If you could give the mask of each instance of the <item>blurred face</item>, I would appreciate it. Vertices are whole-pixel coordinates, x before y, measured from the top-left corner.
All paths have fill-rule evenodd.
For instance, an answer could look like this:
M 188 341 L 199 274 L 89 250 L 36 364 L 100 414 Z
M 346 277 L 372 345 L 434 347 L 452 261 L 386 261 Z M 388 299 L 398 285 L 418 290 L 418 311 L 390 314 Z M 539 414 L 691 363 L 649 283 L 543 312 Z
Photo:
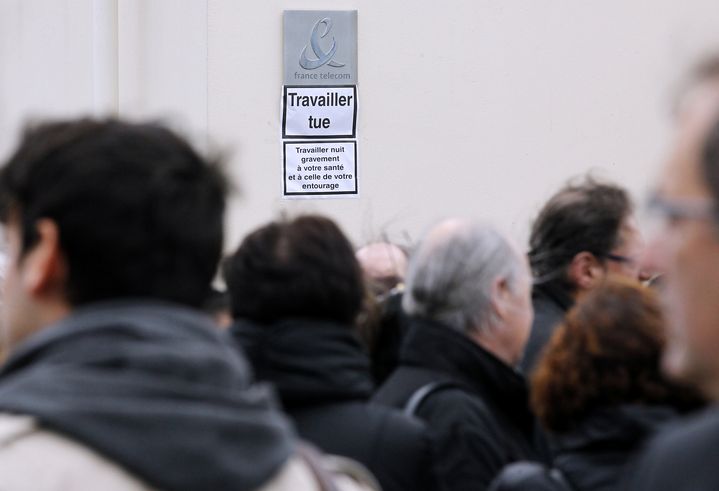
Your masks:
M 21 255 L 21 233 L 17 220 L 12 215 L 5 229 L 7 256 L 6 274 L 2 286 L 3 307 L 2 312 L 2 350 L 6 352 L 38 330 L 69 314 L 70 308 L 64 297 L 64 283 L 66 276 L 66 270 L 59 251 L 59 232 L 55 223 L 44 218 L 36 223 L 38 236 L 36 244 L 27 252 Z
M 534 314 L 531 296 L 531 274 L 526 259 L 523 262 L 522 271 L 510 292 L 512 299 L 506 320 L 507 343 L 510 348 L 511 358 L 511 364 L 515 365 L 519 363 L 529 337 Z
M 624 220 L 620 228 L 619 235 L 619 246 L 614 248 L 606 259 L 606 269 L 607 273 L 637 280 L 644 279 L 640 265 L 640 258 L 643 252 L 645 245 L 640 232 L 633 217 Z
M 32 311 L 29 307 L 27 299 L 22 290 L 21 272 L 22 264 L 20 258 L 21 242 L 19 229 L 15 220 L 10 220 L 4 231 L 4 237 L 7 254 L 6 272 L 2 287 L 3 306 L 2 313 L 2 338 L 3 352 L 23 337 L 23 333 L 28 329 L 27 325 Z
M 719 228 L 710 213 L 714 202 L 705 183 L 700 164 L 703 145 L 709 127 L 716 117 L 719 104 L 719 87 L 703 87 L 695 90 L 688 99 L 679 116 L 674 147 L 660 180 L 654 207 L 661 222 L 648 246 L 643 262 L 647 269 L 663 272 L 661 292 L 667 315 L 668 343 L 662 363 L 669 374 L 695 384 L 710 397 L 719 399 L 719 301 L 717 297 L 719 290 Z
M 519 363 L 529 336 L 534 313 L 531 298 L 531 275 L 527 259 L 522 255 L 520 270 L 511 284 L 505 279 L 497 278 L 492 293 L 492 301 L 493 321 L 479 329 L 467 333 L 474 341 L 508 365 L 515 366 Z

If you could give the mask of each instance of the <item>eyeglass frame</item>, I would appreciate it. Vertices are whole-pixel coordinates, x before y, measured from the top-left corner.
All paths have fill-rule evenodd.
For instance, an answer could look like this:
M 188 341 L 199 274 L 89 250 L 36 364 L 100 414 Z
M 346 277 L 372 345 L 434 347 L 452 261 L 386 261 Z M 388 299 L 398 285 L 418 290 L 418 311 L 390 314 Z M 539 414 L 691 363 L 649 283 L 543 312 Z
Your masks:
M 713 200 L 709 198 L 700 200 L 696 199 L 674 200 L 670 200 L 662 197 L 655 193 L 650 196 L 646 208 L 650 213 L 661 215 L 661 218 L 667 222 L 674 222 L 690 220 L 709 220 L 719 224 L 719 205 Z
M 603 258 L 616 262 L 628 264 L 636 264 L 637 260 L 628 256 L 608 253 L 602 255 Z

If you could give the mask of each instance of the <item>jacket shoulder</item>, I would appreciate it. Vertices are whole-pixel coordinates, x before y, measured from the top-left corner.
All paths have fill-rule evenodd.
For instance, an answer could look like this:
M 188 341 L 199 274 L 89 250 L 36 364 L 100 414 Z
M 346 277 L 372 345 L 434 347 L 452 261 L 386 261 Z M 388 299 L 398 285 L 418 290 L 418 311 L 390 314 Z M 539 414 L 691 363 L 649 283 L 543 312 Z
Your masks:
M 518 462 L 509 465 L 503 469 L 501 473 L 496 477 L 489 488 L 489 491 L 572 491 L 564 479 L 556 474 L 556 470 L 549 469 L 542 464 L 533 462 Z
M 481 423 L 494 424 L 495 419 L 492 411 L 481 395 L 471 392 L 458 385 L 446 387 L 433 393 L 424 400 L 417 410 L 417 414 L 424 419 L 432 419 L 433 414 L 444 420 L 454 420 L 465 423 Z
M 314 455 L 314 451 L 309 451 L 313 458 L 308 458 L 307 452 L 303 451 L 291 457 L 272 479 L 256 491 L 320 491 L 333 488 L 339 491 L 381 491 L 372 476 L 360 465 L 355 462 L 345 458 L 328 455 Z M 322 480 L 327 484 L 321 485 Z
M 719 409 L 713 408 L 689 419 L 672 425 L 652 440 L 647 450 L 639 459 L 638 463 L 630 469 L 626 489 L 647 490 L 698 491 L 719 489 L 719 475 L 716 471 L 716 466 L 707 457 L 714 454 L 719 445 Z
M 426 421 L 431 433 L 433 445 L 438 457 L 437 472 L 439 481 L 449 484 L 454 489 L 487 489 L 490 483 L 505 464 L 524 458 L 528 459 L 532 457 L 531 453 L 515 435 L 516 431 L 500 421 L 480 396 L 464 392 L 460 389 L 446 389 L 429 398 L 418 410 L 418 416 Z
M 90 448 L 52 431 L 40 427 L 32 417 L 6 414 L 0 414 L 0 473 L 4 490 L 13 491 L 58 491 L 70 489 L 78 491 L 103 489 L 105 491 L 152 491 L 153 489 L 136 478 L 119 466 L 106 459 Z
M 290 414 L 295 421 L 301 436 L 310 441 L 319 440 L 314 443 L 323 448 L 322 443 L 335 442 L 346 443 L 353 447 L 363 443 L 367 445 L 386 434 L 390 435 L 387 444 L 399 439 L 417 440 L 424 434 L 424 426 L 420 421 L 404 414 L 396 408 L 360 401 L 348 402 L 310 408 L 300 411 L 295 411 Z M 342 454 L 335 448 L 324 448 L 326 452 Z
M 407 416 L 397 409 L 376 404 L 355 401 L 313 408 L 292 414 L 301 437 L 311 442 L 326 452 L 351 458 L 367 466 L 380 482 L 383 488 L 389 491 L 403 489 L 422 489 L 423 477 L 430 461 L 431 447 L 425 425 L 417 419 Z
M 143 483 L 123 469 L 91 449 L 61 435 L 40 427 L 32 417 L 6 414 L 0 414 L 0 473 L 3 491 L 158 491 Z M 296 455 L 286 462 L 270 481 L 255 491 L 321 491 L 316 475 L 308 464 L 300 457 Z M 338 491 L 378 491 L 368 474 L 361 467 L 350 461 L 323 456 L 320 463 L 333 481 Z M 336 460 L 341 461 L 341 465 L 336 464 Z

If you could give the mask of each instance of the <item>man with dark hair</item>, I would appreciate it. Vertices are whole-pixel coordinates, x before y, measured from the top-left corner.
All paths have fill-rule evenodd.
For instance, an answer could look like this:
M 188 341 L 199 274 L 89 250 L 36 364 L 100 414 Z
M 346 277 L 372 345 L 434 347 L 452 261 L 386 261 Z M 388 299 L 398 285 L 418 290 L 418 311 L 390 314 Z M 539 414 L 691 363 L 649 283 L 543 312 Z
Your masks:
M 667 345 L 663 357 L 663 368 L 671 375 L 695 385 L 712 401 L 719 400 L 719 278 L 719 55 L 699 66 L 680 102 L 677 113 L 674 145 L 651 206 L 660 222 L 659 231 L 649 245 L 644 261 L 647 267 L 664 273 L 661 291 L 668 319 Z M 652 443 L 625 489 L 635 491 L 713 491 L 719 488 L 719 471 L 713 458 L 719 446 L 719 410 L 715 406 L 660 436 Z
M 335 224 L 327 218 L 316 216 L 303 216 L 289 222 L 273 222 L 253 232 L 245 239 L 236 253 L 226 261 L 223 270 L 230 294 L 233 317 L 249 319 L 265 324 L 292 317 L 307 318 L 322 318 L 346 325 L 353 325 L 361 306 L 364 290 L 361 270 L 347 239 Z
M 293 452 L 294 438 L 284 418 L 272 408 L 265 390 L 250 386 L 246 366 L 211 325 L 210 319 L 194 309 L 203 303 L 220 256 L 226 184 L 218 165 L 203 160 L 185 141 L 161 126 L 116 121 L 81 120 L 41 124 L 27 129 L 19 146 L 0 173 L 0 215 L 7 233 L 8 259 L 3 298 L 4 340 L 11 353 L 0 373 L 0 470 L 3 489 L 72 490 L 254 490 L 283 475 Z
M 567 185 L 550 198 L 540 212 L 532 227 L 529 243 L 529 258 L 534 278 L 533 301 L 535 316 L 530 337 L 522 363 L 523 372 L 530 372 L 557 325 L 561 322 L 565 313 L 577 299 L 597 285 L 610 273 L 637 279 L 641 276 L 638 261 L 642 245 L 642 240 L 634 222 L 632 204 L 625 190 L 617 186 L 588 178 L 584 182 Z
M 225 263 L 224 274 L 231 296 L 233 314 L 238 319 L 230 331 L 251 362 L 259 379 L 270 381 L 275 385 L 284 408 L 292 418 L 300 435 L 326 452 L 352 458 L 366 465 L 375 475 L 385 491 L 435 490 L 429 444 L 422 424 L 398 411 L 368 402 L 373 390 L 369 359 L 360 344 L 356 332 L 355 322 L 361 307 L 364 291 L 363 276 L 350 242 L 335 223 L 328 218 L 308 215 L 288 221 L 273 222 L 254 231 L 245 238 L 237 250 Z

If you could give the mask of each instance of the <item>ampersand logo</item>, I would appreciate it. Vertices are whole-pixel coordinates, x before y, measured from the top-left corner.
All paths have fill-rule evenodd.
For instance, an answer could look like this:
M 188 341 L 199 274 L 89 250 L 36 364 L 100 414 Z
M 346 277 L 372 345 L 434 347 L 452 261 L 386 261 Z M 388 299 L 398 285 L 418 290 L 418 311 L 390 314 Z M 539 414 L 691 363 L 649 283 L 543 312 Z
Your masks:
M 310 43 L 304 47 L 301 53 L 299 63 L 302 68 L 309 70 L 316 69 L 326 64 L 333 67 L 342 67 L 346 64 L 337 62 L 333 60 L 337 47 L 334 37 L 332 39 L 332 43 L 329 50 L 325 52 L 320 45 L 320 40 L 329 34 L 332 27 L 332 21 L 328 16 L 316 22 L 311 32 Z M 307 50 L 310 46 L 316 57 L 314 60 L 307 57 Z M 320 35 L 320 26 L 324 26 L 324 32 Z

